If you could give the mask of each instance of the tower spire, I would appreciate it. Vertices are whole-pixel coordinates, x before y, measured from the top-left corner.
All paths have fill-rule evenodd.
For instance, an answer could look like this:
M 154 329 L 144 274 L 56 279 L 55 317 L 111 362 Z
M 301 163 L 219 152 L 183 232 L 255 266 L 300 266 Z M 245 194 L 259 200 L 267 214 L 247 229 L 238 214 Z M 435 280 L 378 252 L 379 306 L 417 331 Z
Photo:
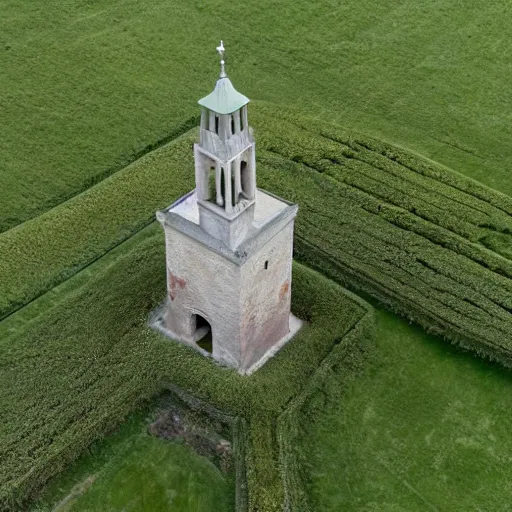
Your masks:
M 221 67 L 220 78 L 224 78 L 228 76 L 227 75 L 225 71 L 225 65 L 224 56 L 225 48 L 223 44 L 223 40 L 221 40 L 220 45 L 216 48 L 217 52 L 221 57 L 221 62 L 220 60 Z

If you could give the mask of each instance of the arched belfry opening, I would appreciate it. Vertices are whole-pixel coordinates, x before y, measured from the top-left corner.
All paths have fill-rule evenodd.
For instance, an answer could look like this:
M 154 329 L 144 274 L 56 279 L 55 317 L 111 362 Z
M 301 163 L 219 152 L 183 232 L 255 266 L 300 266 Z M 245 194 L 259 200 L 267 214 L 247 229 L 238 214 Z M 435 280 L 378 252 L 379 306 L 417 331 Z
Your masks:
M 195 158 L 196 188 L 200 225 L 208 233 L 220 239 L 232 250 L 240 243 L 249 231 L 254 218 L 254 205 L 256 189 L 256 180 L 253 135 L 248 123 L 247 112 L 248 98 L 236 90 L 226 74 L 223 59 L 221 65 L 221 72 L 213 91 L 199 101 L 201 108 L 201 126 L 199 143 L 194 146 Z M 231 224 L 236 217 L 236 230 Z M 224 50 L 222 44 L 219 49 L 222 56 Z

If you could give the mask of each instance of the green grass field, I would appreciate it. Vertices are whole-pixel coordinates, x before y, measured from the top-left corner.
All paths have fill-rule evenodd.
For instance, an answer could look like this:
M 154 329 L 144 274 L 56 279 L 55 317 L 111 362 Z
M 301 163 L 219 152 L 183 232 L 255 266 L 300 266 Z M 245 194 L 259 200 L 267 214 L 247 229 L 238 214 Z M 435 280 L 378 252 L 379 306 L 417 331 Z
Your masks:
M 196 100 L 212 89 L 218 66 L 213 49 L 222 37 L 228 49 L 228 69 L 236 86 L 253 99 L 262 99 L 303 108 L 312 114 L 408 147 L 504 192 L 512 193 L 507 171 L 512 166 L 510 99 L 506 93 L 508 56 L 511 50 L 505 0 L 483 5 L 447 0 L 436 0 L 420 6 L 414 0 L 357 1 L 278 2 L 269 0 L 241 5 L 231 3 L 156 1 L 148 4 L 135 0 L 103 0 L 92 3 L 73 0 L 64 7 L 37 0 L 29 3 L 7 0 L 2 8 L 0 59 L 3 108 L 0 136 L 1 167 L 0 231 L 45 211 L 127 164 L 135 155 L 176 132 L 197 112 Z
M 52 483 L 35 505 L 31 508 L 31 512 L 80 512 L 102 510 L 133 510 L 163 512 L 170 510 L 181 512 L 233 511 L 232 494 L 232 483 L 228 475 L 224 474 L 207 459 L 196 454 L 189 447 L 150 436 L 147 432 L 148 419 L 140 413 L 130 417 L 118 432 L 93 446 L 90 454 L 85 456 Z
M 229 402 L 230 392 L 220 397 L 208 390 L 210 385 L 223 390 L 234 384 L 238 396 L 242 385 L 254 400 L 252 408 L 277 413 L 295 388 L 284 369 L 295 370 L 299 362 L 285 354 L 258 373 L 254 384 L 215 373 L 214 366 L 197 355 L 190 360 L 181 347 L 158 343 L 156 337 L 142 328 L 149 310 L 157 304 L 164 292 L 163 237 L 154 223 L 112 250 L 108 235 L 124 224 L 118 241 L 141 229 L 138 213 L 155 207 L 166 192 L 154 187 L 139 195 L 146 177 L 157 183 L 160 176 L 171 176 L 167 189 L 177 195 L 186 184 L 187 151 L 194 136 L 193 132 L 147 156 L 84 194 L 40 218 L 66 218 L 69 211 L 89 229 L 71 240 L 53 266 L 46 267 L 50 278 L 63 284 L 38 298 L 28 285 L 30 303 L 0 322 L 3 350 L 0 361 L 7 370 L 0 400 L 7 419 L 0 456 L 5 464 L 3 492 L 20 500 L 30 495 L 98 437 L 118 425 L 119 421 L 142 400 L 158 391 L 165 376 L 238 411 L 244 411 L 246 406 Z M 287 138 L 278 140 L 277 150 L 271 147 L 273 125 L 268 114 L 270 106 L 260 105 L 253 112 L 259 126 L 267 126 L 267 134 L 261 137 L 260 182 L 299 201 L 309 223 L 298 220 L 297 236 L 320 247 L 333 242 L 333 230 L 311 231 L 320 204 L 333 214 L 335 208 L 314 187 L 334 190 L 334 175 L 349 181 L 356 178 L 346 167 L 331 169 L 331 160 L 352 162 L 355 155 L 368 160 L 364 172 L 375 173 L 374 156 L 357 145 L 356 139 L 349 137 L 353 149 L 335 140 L 328 143 L 316 131 L 305 130 L 281 116 L 281 122 L 289 128 Z M 467 246 L 506 267 L 508 259 L 477 241 L 490 228 L 478 226 L 478 215 L 484 215 L 488 227 L 508 221 L 499 207 L 507 198 L 459 178 L 457 189 L 442 182 L 458 176 L 445 172 L 432 181 L 427 172 L 438 172 L 435 167 L 421 167 L 421 161 L 398 152 L 396 156 L 407 160 L 409 167 L 404 171 L 397 162 L 380 168 L 381 175 L 392 177 L 401 172 L 417 183 L 406 206 L 400 196 L 379 199 L 379 203 L 428 212 L 429 203 L 421 199 L 426 187 L 437 187 L 470 205 L 477 201 L 482 213 L 474 212 L 458 235 L 460 252 Z M 251 509 L 278 510 L 277 503 L 283 499 L 275 457 L 269 417 L 252 412 L 248 439 L 259 455 L 250 463 Z M 390 342 L 397 343 L 396 351 L 422 365 L 423 357 L 409 356 L 409 345 L 413 345 L 417 332 L 391 316 L 381 330 Z M 312 296 L 296 278 L 293 292 L 303 298 L 295 306 L 306 318 L 325 302 L 346 312 L 346 308 L 323 294 Z M 383 209 L 371 213 L 373 197 L 369 192 L 360 214 L 367 216 L 367 227 L 376 224 L 384 234 Z M 24 239 L 30 239 L 34 220 L 1 236 L 22 248 Z M 432 236 L 444 236 L 449 219 L 440 208 L 428 222 Z M 303 350 L 325 353 L 324 343 L 305 336 Z M 413 227 L 411 250 L 427 238 L 422 230 Z M 335 441 L 323 433 L 317 440 L 319 455 Z M 285 392 L 275 405 L 272 396 L 265 398 L 267 390 L 275 386 Z M 344 223 L 358 223 L 353 209 L 339 214 Z M 344 411 L 338 390 L 327 388 L 326 394 Z M 58 236 L 67 239 L 74 225 L 62 223 Z M 359 197 L 348 186 L 344 202 L 349 205 Z M 468 465 L 472 460 L 466 453 L 458 452 L 457 463 Z M 113 208 L 123 194 L 129 209 Z M 297 139 L 300 152 L 294 153 L 286 141 Z M 326 500 L 338 494 L 334 485 L 325 491 Z M 26 415 L 20 421 L 18 403 L 26 403 Z M 105 233 L 97 229 L 105 221 L 113 230 Z M 405 393 L 411 393 L 411 374 L 404 384 Z M 466 482 L 462 477 L 454 492 L 462 492 Z M 341 135 L 328 125 L 322 125 L 326 133 Z M 67 389 L 73 390 L 72 401 L 62 393 Z M 308 372 L 314 365 L 314 357 L 308 356 Z M 51 221 L 40 225 L 51 234 Z M 384 373 L 392 377 L 395 368 L 392 364 Z M 296 123 L 307 123 L 307 118 L 293 117 Z M 486 383 L 475 378 L 477 391 Z M 74 257 L 82 258 L 78 274 Z M 28 480 L 27 468 L 38 468 Z M 326 408 L 315 415 L 320 423 Z M 124 493 L 129 501 L 132 492 L 129 486 Z M 505 418 L 506 406 L 501 404 L 501 418 Z M 8 264 L 25 265 L 21 258 Z M 330 312 L 325 327 L 335 319 Z M 475 285 L 478 273 L 468 283 Z M 463 191 L 470 184 L 472 194 Z M 499 293 L 498 288 L 483 293 Z M 306 296 L 308 306 L 300 305 Z M 347 366 L 338 368 L 345 375 Z M 58 247 L 58 237 L 51 245 Z M 313 487 L 310 498 L 316 499 Z M 480 403 L 474 412 L 480 413 Z
M 510 372 L 480 359 L 476 353 L 512 366 L 512 190 L 511 99 L 507 92 L 510 51 L 508 3 L 500 0 L 483 5 L 452 0 L 434 0 L 424 5 L 412 0 L 284 2 L 266 0 L 251 3 L 112 0 L 58 4 L 5 0 L 0 21 L 2 120 L 0 127 L 0 465 L 0 509 L 18 510 L 94 441 L 112 431 L 171 380 L 231 414 L 245 418 L 248 507 L 251 512 L 279 511 L 290 493 L 311 510 L 397 511 L 408 510 L 508 510 L 512 497 L 510 483 Z M 299 202 L 296 236 L 297 257 L 349 288 L 445 337 L 443 341 L 378 308 L 378 337 L 367 366 L 361 372 L 357 341 L 346 336 L 367 306 L 311 271 L 298 265 L 293 308 L 315 322 L 298 339 L 250 381 L 224 371 L 180 346 L 166 344 L 145 327 L 147 314 L 165 294 L 163 235 L 152 222 L 154 213 L 194 186 L 192 144 L 198 113 L 197 99 L 211 91 L 219 68 L 214 48 L 222 37 L 227 48 L 227 70 L 236 87 L 252 99 L 248 119 L 256 129 L 259 186 Z M 84 484 L 88 491 L 68 503 L 72 510 L 163 509 L 171 498 L 186 511 L 206 502 L 221 510 L 234 493 L 228 482 L 212 492 L 218 476 L 191 452 L 142 436 L 129 423 L 95 462 L 88 457 L 64 472 L 37 504 L 46 510 Z M 302 409 L 302 429 L 291 421 L 294 444 L 285 451 L 278 419 L 308 383 L 315 384 Z M 87 479 L 92 466 L 101 474 L 93 482 Z M 447 341 L 472 349 L 465 355 Z M 131 451 L 118 457 L 127 442 Z
M 440 340 L 396 319 L 392 314 L 379 310 L 377 342 L 373 360 L 364 373 L 345 385 L 339 385 L 339 376 L 332 375 L 323 394 L 314 396 L 311 404 L 318 413 L 304 415 L 302 446 L 308 447 L 305 456 L 312 510 L 333 511 L 387 511 L 408 510 L 421 511 L 446 510 L 461 512 L 472 510 L 507 511 L 512 494 L 510 461 L 512 457 L 509 411 L 512 406 L 512 374 L 492 364 L 484 362 L 447 345 Z

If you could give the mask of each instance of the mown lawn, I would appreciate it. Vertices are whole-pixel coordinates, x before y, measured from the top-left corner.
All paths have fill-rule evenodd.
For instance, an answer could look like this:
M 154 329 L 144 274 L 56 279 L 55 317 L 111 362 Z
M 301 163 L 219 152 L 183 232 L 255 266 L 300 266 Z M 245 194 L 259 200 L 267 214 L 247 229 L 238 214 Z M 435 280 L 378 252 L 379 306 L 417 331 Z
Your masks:
M 2 122 L 0 126 L 0 181 L 0 231 L 39 214 L 124 166 L 146 148 L 175 134 L 197 111 L 196 100 L 211 90 L 219 68 L 214 48 L 222 37 L 226 42 L 228 69 L 236 87 L 253 99 L 264 99 L 299 107 L 317 116 L 393 141 L 448 165 L 506 193 L 512 193 L 508 172 L 512 165 L 511 97 L 507 93 L 511 46 L 507 0 L 482 3 L 436 0 L 420 4 L 414 0 L 289 1 L 262 0 L 241 5 L 232 2 L 180 1 L 101 0 L 93 3 L 72 0 L 64 6 L 41 1 L 6 0 L 2 5 L 0 55 L 2 102 Z
M 90 454 L 81 459 L 56 479 L 32 508 L 31 512 L 79 512 L 105 510 L 126 510 L 154 512 L 166 512 L 170 510 L 178 512 L 212 512 L 233 510 L 233 483 L 229 475 L 224 474 L 206 458 L 198 455 L 187 446 L 154 437 L 147 433 L 148 420 L 141 412 L 132 416 L 119 431 L 93 446 Z
M 309 413 L 303 422 L 303 448 L 305 452 L 312 510 L 333 511 L 427 511 L 442 510 L 462 512 L 473 510 L 509 511 L 512 495 L 512 447 L 510 411 L 512 407 L 512 375 L 498 366 L 458 350 L 381 310 L 377 314 L 378 332 L 373 361 L 364 373 L 343 388 L 336 374 L 329 379 L 325 396 L 316 395 L 310 406 L 315 406 L 316 415 Z

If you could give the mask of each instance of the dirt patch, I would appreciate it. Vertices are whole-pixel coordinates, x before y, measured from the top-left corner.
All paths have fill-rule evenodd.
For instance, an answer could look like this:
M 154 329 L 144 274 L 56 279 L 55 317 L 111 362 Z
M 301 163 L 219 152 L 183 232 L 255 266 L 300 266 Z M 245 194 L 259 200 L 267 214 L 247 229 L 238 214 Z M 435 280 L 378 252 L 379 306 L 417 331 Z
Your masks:
M 156 419 L 149 427 L 149 432 L 153 435 L 171 441 L 182 443 L 192 448 L 196 453 L 209 459 L 224 472 L 229 472 L 233 467 L 233 455 L 231 442 L 218 432 L 223 430 L 221 425 L 210 425 L 206 423 L 204 419 L 199 419 L 197 415 L 187 411 L 179 407 L 175 406 L 168 409 L 160 410 Z

